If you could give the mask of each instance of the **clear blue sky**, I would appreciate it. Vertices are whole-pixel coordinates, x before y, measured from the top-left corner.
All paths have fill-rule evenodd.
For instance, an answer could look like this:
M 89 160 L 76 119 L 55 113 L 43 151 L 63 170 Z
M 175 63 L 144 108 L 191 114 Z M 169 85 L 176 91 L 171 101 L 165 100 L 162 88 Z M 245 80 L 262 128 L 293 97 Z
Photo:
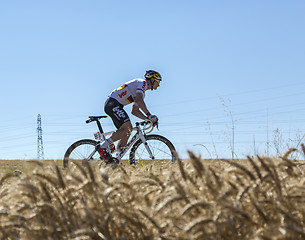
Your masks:
M 82 138 L 92 138 L 96 128 L 93 124 L 86 126 L 85 121 L 88 115 L 104 115 L 103 106 L 108 94 L 121 84 L 134 78 L 141 78 L 147 69 L 153 69 L 162 73 L 163 81 L 158 91 L 146 93 L 146 103 L 151 112 L 160 118 L 159 132 L 171 140 L 182 157 L 186 156 L 187 148 L 205 157 L 230 157 L 232 150 L 232 119 L 234 124 L 234 150 L 237 157 L 244 157 L 248 154 L 276 154 L 278 148 L 284 150 L 299 143 L 305 133 L 304 123 L 305 119 L 305 1 L 262 0 L 252 1 L 157 0 L 103 1 L 58 0 L 46 1 L 0 0 L 0 86 L 0 159 L 28 159 L 37 157 L 37 115 L 41 113 L 43 134 L 44 154 L 47 159 L 62 158 L 67 147 L 73 142 Z M 102 122 L 106 131 L 114 129 L 109 118 Z

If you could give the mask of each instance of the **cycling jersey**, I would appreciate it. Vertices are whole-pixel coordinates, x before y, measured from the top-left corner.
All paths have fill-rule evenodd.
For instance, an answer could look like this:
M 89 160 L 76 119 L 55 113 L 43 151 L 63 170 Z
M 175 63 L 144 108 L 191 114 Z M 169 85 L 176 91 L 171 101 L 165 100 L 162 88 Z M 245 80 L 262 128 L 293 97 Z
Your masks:
M 137 93 L 139 92 L 143 94 L 143 100 L 145 96 L 145 92 L 147 88 L 147 84 L 145 80 L 141 79 L 135 79 L 130 81 L 125 83 L 125 84 L 114 90 L 110 93 L 109 97 L 112 98 L 116 99 L 119 103 L 125 106 L 133 102 L 134 102 L 136 94 Z

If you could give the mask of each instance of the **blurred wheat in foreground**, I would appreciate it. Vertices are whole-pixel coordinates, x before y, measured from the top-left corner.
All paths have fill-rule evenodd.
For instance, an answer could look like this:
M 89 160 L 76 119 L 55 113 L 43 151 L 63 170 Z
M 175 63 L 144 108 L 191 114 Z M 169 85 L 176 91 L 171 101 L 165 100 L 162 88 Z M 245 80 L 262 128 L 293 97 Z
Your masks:
M 127 239 L 235 239 L 305 239 L 305 188 L 304 167 L 301 163 L 289 159 L 289 155 L 295 149 L 291 149 L 282 157 L 278 159 L 262 158 L 248 158 L 248 162 L 244 164 L 223 160 L 217 166 L 200 159 L 190 152 L 190 161 L 179 161 L 172 165 L 141 167 L 134 169 L 129 167 L 103 168 L 75 163 L 66 171 L 56 166 L 52 168 L 41 165 L 31 174 L 24 174 L 20 172 L 9 173 L 0 177 L 0 239 Z

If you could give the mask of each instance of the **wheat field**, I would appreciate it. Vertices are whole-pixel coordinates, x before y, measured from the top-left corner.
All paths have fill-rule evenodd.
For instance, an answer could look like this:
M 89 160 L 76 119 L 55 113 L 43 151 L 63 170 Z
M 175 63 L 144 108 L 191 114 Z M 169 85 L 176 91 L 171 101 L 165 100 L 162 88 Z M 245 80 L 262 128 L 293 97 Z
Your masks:
M 22 171 L 13 171 L 0 174 L 0 239 L 77 239 L 81 240 L 90 239 L 166 239 L 170 240 L 211 239 L 244 239 L 264 240 L 271 239 L 305 239 L 305 169 L 303 161 L 290 160 L 289 156 L 296 149 L 290 149 L 285 155 L 279 158 L 256 157 L 247 159 L 242 162 L 220 159 L 211 163 L 189 152 L 189 160 L 179 160 L 174 164 L 149 164 L 135 168 L 118 166 L 114 168 L 89 165 L 82 165 L 76 162 L 64 170 L 61 165 L 36 163 L 33 171 L 26 173 Z

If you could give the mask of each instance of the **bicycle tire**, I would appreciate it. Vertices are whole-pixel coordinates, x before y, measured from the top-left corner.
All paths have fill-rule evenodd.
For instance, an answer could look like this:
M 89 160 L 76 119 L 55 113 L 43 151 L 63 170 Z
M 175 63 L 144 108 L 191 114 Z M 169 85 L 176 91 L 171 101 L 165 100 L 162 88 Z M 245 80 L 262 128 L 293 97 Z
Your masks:
M 63 165 L 65 168 L 68 167 L 69 162 L 73 160 L 89 160 L 88 158 L 92 152 L 93 153 L 95 150 L 95 148 L 98 143 L 97 141 L 90 139 L 83 139 L 73 143 L 66 151 L 64 156 Z M 96 152 L 92 157 L 90 160 L 93 160 L 100 161 L 99 154 Z
M 153 154 L 153 159 L 150 158 L 148 153 L 141 139 L 138 140 L 133 146 L 130 152 L 129 160 L 131 165 L 134 165 L 136 161 L 149 160 L 168 160 L 172 163 L 174 163 L 176 159 L 177 156 L 175 148 L 173 144 L 166 138 L 160 135 L 150 134 L 152 135 L 147 135 L 146 138 L 147 143 L 151 150 Z

